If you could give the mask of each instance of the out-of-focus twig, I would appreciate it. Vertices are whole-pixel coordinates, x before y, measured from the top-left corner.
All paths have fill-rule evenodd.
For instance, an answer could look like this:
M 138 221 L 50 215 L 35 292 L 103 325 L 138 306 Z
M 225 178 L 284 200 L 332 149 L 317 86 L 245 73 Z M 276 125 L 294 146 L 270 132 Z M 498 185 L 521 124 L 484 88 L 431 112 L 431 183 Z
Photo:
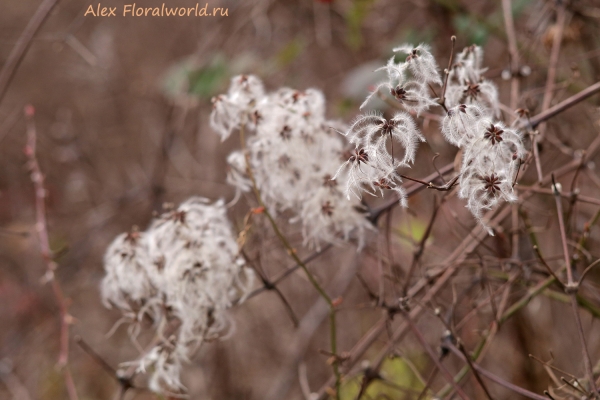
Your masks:
M 438 358 L 432 348 L 428 344 L 422 334 L 418 329 L 415 324 L 412 320 L 409 313 L 405 312 L 403 314 L 411 330 L 421 344 L 424 348 L 431 359 L 453 387 L 456 392 L 461 398 L 465 400 L 469 398 L 460 386 L 455 382 L 453 377 L 448 371 Z
M 59 0 L 43 0 L 35 13 L 32 17 L 10 53 L 7 60 L 0 71 L 0 104 L 12 80 L 18 67 L 24 58 L 28 50 L 35 35 Z
M 536 400 L 549 400 L 545 397 L 537 394 L 522 388 L 507 381 L 491 373 L 477 364 L 471 362 L 470 365 L 475 369 L 482 375 L 494 382 L 514 392 L 531 399 Z M 466 362 L 465 357 L 462 352 L 458 349 L 453 344 L 449 343 L 448 346 L 453 353 L 461 359 Z
M 529 125 L 533 128 L 562 112 L 566 110 L 600 91 L 600 82 L 597 82 L 592 85 L 546 110 L 541 112 L 533 117 L 528 121 L 523 121 L 518 127 L 522 129 Z
M 516 34 L 512 12 L 512 4 L 511 0 L 502 0 L 502 6 L 506 33 L 507 37 L 510 62 L 511 80 L 511 89 L 510 106 L 511 112 L 515 110 L 518 104 L 519 86 L 519 57 Z
M 62 289 L 55 275 L 57 264 L 54 260 L 50 247 L 47 225 L 45 199 L 47 194 L 44 184 L 44 176 L 42 172 L 36 156 L 37 134 L 34 121 L 35 110 L 33 106 L 29 105 L 25 107 L 25 116 L 27 124 L 27 143 L 24 150 L 28 160 L 28 165 L 35 192 L 36 226 L 36 230 L 39 240 L 40 249 L 42 257 L 46 265 L 45 281 L 50 283 L 59 309 L 60 327 L 60 351 L 58 359 L 58 364 L 59 368 L 64 369 L 65 379 L 65 383 L 70 399 L 74 400 L 78 399 L 71 373 L 68 367 L 69 339 L 69 326 L 72 322 L 73 318 L 69 315 L 68 310 L 67 302 Z
M 567 274 L 567 282 L 565 285 L 565 292 L 570 296 L 572 308 L 581 345 L 585 371 L 590 387 L 594 394 L 598 394 L 595 382 L 591 361 L 581 320 L 579 313 L 579 309 L 576 295 L 580 284 L 574 281 L 570 255 L 569 254 L 565 227 L 563 215 L 562 201 L 560 195 L 560 191 L 555 180 L 554 175 L 552 175 L 553 188 L 559 223 L 559 227 L 564 255 Z

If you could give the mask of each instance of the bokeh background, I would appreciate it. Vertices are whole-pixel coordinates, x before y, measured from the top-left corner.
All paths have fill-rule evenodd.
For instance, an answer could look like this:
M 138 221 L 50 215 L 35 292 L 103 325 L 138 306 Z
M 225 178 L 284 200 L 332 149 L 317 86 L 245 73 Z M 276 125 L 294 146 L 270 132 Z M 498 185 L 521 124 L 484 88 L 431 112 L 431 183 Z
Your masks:
M 381 77 L 372 71 L 385 62 L 394 46 L 407 42 L 429 42 L 442 65 L 450 55 L 450 35 L 457 35 L 457 49 L 475 43 L 484 46 L 488 77 L 499 87 L 502 101 L 508 103 L 509 82 L 501 79 L 509 64 L 501 2 L 477 0 L 210 0 L 209 7 L 228 7 L 228 17 L 136 18 L 96 18 L 82 14 L 95 1 L 61 0 L 35 38 L 0 104 L 0 399 L 66 399 L 62 373 L 56 367 L 59 344 L 58 311 L 50 286 L 40 283 L 45 270 L 35 232 L 34 193 L 23 151 L 26 140 L 23 106 L 35 106 L 39 159 L 46 178 L 50 242 L 59 266 L 58 277 L 68 298 L 73 321 L 71 336 L 79 335 L 113 368 L 140 355 L 122 326 L 106 337 L 121 315 L 102 306 L 98 288 L 103 275 L 102 258 L 105 248 L 116 235 L 136 225 L 144 228 L 165 201 L 177 203 L 193 195 L 232 200 L 235 190 L 225 184 L 227 154 L 239 144 L 234 138 L 222 143 L 208 125 L 212 96 L 225 91 L 233 74 L 257 74 L 271 91 L 281 86 L 322 89 L 328 100 L 328 116 L 349 122 L 371 86 Z M 317 315 L 309 332 L 296 331 L 278 296 L 266 292 L 231 311 L 237 326 L 228 340 L 205 344 L 186 368 L 184 380 L 192 399 L 303 399 L 298 371 L 304 369 L 310 387 L 316 391 L 328 378 L 331 370 L 319 349 L 328 349 L 326 317 Z M 581 374 L 579 350 L 573 350 L 574 327 L 561 323 L 569 306 L 547 297 L 537 298 L 506 325 L 484 364 L 508 379 L 538 392 L 547 387 L 549 379 L 543 368 L 526 357 L 530 352 L 547 359 L 551 350 L 561 368 Z M 368 294 L 352 273 L 356 268 L 367 283 L 378 285 L 378 254 L 387 240 L 375 237 L 362 255 L 357 255 L 352 245 L 332 250 L 310 265 L 327 286 L 343 295 L 339 334 L 340 349 L 348 350 L 383 313 L 372 309 Z M 590 0 L 571 5 L 558 70 L 555 99 L 563 99 L 600 79 L 600 3 Z M 523 80 L 519 106 L 539 111 L 555 27 L 554 0 L 513 0 L 513 10 L 523 65 L 531 70 Z M 593 99 L 548 124 L 550 141 L 542 149 L 544 168 L 548 171 L 572 159 L 568 149 L 584 149 L 598 133 L 598 99 Z M 436 193 L 425 191 L 410 199 L 410 210 L 396 210 L 389 223 L 396 267 L 406 269 L 429 218 Z M 432 266 L 453 250 L 474 223 L 460 201 L 453 197 L 433 230 L 423 264 Z M 119 383 L 73 342 L 68 361 L 80 399 L 110 399 L 118 391 Z M 41 1 L 37 0 L 2 0 L 0 7 L 0 65 L 4 62 Z M 429 122 L 425 128 L 428 144 L 422 146 L 411 176 L 423 177 L 434 172 L 432 157 L 437 152 L 436 166 L 451 164 L 456 153 Z M 291 265 L 265 225 L 249 242 L 252 254 L 260 254 L 261 266 L 270 277 Z M 319 298 L 302 274 L 295 274 L 280 286 L 298 318 L 310 317 Z M 561 238 L 543 231 L 551 224 L 552 197 L 541 197 L 527 205 L 547 254 L 556 254 Z M 417 390 L 419 386 L 407 365 L 390 363 L 388 371 L 394 382 Z M 415 340 L 408 337 L 399 348 L 425 370 L 429 361 Z M 509 238 L 501 236 L 488 239 L 477 255 L 508 253 Z M 600 342 L 592 317 L 584 315 L 593 360 L 598 358 Z M 419 322 L 434 345 L 443 331 L 431 315 Z M 595 213 L 597 206 L 583 205 L 572 225 L 576 231 Z M 238 229 L 250 203 L 243 198 L 229 213 Z M 454 288 L 471 287 L 476 273 L 466 267 Z M 299 227 L 286 224 L 286 231 L 304 256 Z M 592 228 L 588 251 L 594 259 L 598 257 L 598 228 Z M 598 199 L 598 181 L 587 177 L 581 189 Z M 382 387 L 388 398 L 416 398 L 413 393 Z M 127 399 L 157 398 L 145 391 L 129 391 Z M 365 356 L 366 360 L 386 343 L 384 333 Z M 473 308 L 477 292 L 460 305 L 463 314 Z M 195 0 L 165 0 L 171 6 L 195 6 Z M 600 293 L 591 285 L 589 300 L 600 307 Z M 106 0 L 101 5 L 123 7 L 124 0 Z M 161 5 L 157 0 L 138 0 L 138 6 Z M 483 324 L 472 323 L 473 344 Z M 514 288 L 510 298 L 519 298 L 526 288 Z M 518 398 L 496 387 L 499 398 Z M 150 329 L 138 339 L 145 344 L 152 338 Z M 523 258 L 534 258 L 533 250 L 523 250 Z M 440 301 L 452 301 L 452 289 Z

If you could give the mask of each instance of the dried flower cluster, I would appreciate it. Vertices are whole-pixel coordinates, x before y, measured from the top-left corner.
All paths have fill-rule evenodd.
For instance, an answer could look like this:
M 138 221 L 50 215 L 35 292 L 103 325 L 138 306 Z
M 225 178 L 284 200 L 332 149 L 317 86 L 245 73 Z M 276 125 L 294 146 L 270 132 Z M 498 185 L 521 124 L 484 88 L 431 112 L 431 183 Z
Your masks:
M 521 160 L 525 157 L 526 151 L 523 145 L 521 133 L 517 130 L 506 126 L 496 118 L 499 113 L 498 104 L 498 94 L 494 85 L 481 76 L 485 70 L 481 67 L 483 55 L 482 49 L 477 46 L 471 46 L 464 49 L 458 56 L 449 73 L 447 91 L 447 99 L 448 111 L 442 122 L 442 133 L 449 142 L 462 149 L 463 155 L 459 181 L 458 196 L 467 200 L 467 207 L 492 236 L 493 230 L 482 221 L 482 211 L 493 209 L 501 200 L 509 202 L 516 201 L 517 197 L 513 189 Z
M 386 88 L 401 107 L 389 119 L 380 113 L 367 113 L 356 118 L 348 127 L 326 119 L 324 95 L 314 88 L 303 91 L 284 88 L 268 93 L 256 76 L 235 76 L 228 92 L 213 99 L 213 109 L 210 119 L 211 127 L 225 140 L 235 132 L 240 132 L 242 150 L 229 154 L 227 182 L 237 188 L 236 201 L 241 193 L 253 190 L 272 214 L 292 213 L 291 222 L 301 222 L 305 245 L 318 248 L 321 243 L 335 243 L 353 237 L 362 247 L 366 231 L 372 228 L 364 214 L 360 199 L 363 192 L 374 194 L 395 191 L 402 205 L 407 204 L 398 169 L 414 164 L 419 143 L 425 141 L 414 119 L 433 106 L 442 106 L 447 111 L 440 126 L 445 140 L 462 149 L 462 164 L 458 178 L 458 196 L 467 200 L 467 207 L 489 233 L 494 233 L 482 220 L 483 211 L 491 209 L 501 201 L 515 201 L 514 186 L 519 164 L 526 154 L 520 132 L 498 121 L 498 97 L 495 85 L 483 79 L 482 50 L 472 45 L 458 55 L 448 74 L 442 100 L 434 97 L 433 85 L 443 85 L 436 62 L 427 45 L 403 45 L 393 50 L 405 55 L 400 63 L 391 58 L 384 67 L 387 77 L 366 100 L 363 106 L 382 88 Z M 228 326 L 226 310 L 238 299 L 247 295 L 254 277 L 242 259 L 222 201 L 211 204 L 205 199 L 193 198 L 157 218 L 145 232 L 135 231 L 118 236 L 107 250 L 105 257 L 106 276 L 102 283 L 102 296 L 107 306 L 119 308 L 132 322 L 131 331 L 134 337 L 144 316 L 153 320 L 161 337 L 168 320 L 175 318 L 181 322 L 175 334 L 166 338 L 135 364 L 139 371 L 151 371 L 150 387 L 155 391 L 177 393 L 184 389 L 179 379 L 182 362 L 202 342 L 224 336 Z M 344 139 L 334 131 L 342 133 L 353 148 L 348 152 Z
M 419 142 L 426 141 L 409 112 L 418 116 L 432 106 L 439 106 L 441 101 L 447 110 L 441 126 L 442 133 L 448 142 L 462 149 L 463 159 L 458 181 L 459 185 L 458 196 L 467 200 L 467 207 L 492 235 L 492 230 L 484 224 L 481 217 L 484 210 L 491 209 L 501 201 L 516 201 L 513 189 L 519 164 L 526 154 L 520 133 L 498 121 L 499 109 L 498 93 L 494 84 L 482 78 L 485 70 L 482 66 L 483 50 L 477 46 L 467 47 L 459 54 L 449 71 L 444 99 L 436 99 L 431 96 L 433 84 L 442 85 L 435 59 L 426 45 L 403 45 L 393 50 L 407 55 L 404 61 L 396 62 L 393 56 L 382 69 L 386 71 L 388 79 L 376 87 L 375 91 L 368 96 L 361 108 L 382 88 L 386 88 L 404 111 L 397 112 L 389 119 L 378 113 L 360 115 L 344 133 L 348 140 L 357 148 L 339 170 L 348 172 L 347 193 L 355 193 L 359 198 L 362 191 L 373 194 L 384 189 L 393 190 L 399 194 L 401 204 L 407 205 L 397 168 L 410 166 L 414 161 Z M 398 142 L 404 154 L 398 155 L 398 147 L 393 144 Z
M 389 119 L 378 113 L 363 114 L 357 117 L 344 134 L 355 147 L 355 152 L 340 168 L 338 172 L 347 171 L 349 176 L 346 189 L 347 194 L 354 193 L 358 198 L 363 191 L 374 195 L 377 190 L 382 194 L 384 189 L 394 191 L 398 194 L 401 205 L 406 206 L 406 196 L 400 185 L 402 181 L 397 172 L 398 167 L 409 167 L 414 161 L 419 142 L 425 141 L 409 111 L 418 114 L 437 104 L 430 94 L 430 84 L 442 84 L 435 59 L 427 46 L 422 44 L 418 46 L 404 45 L 393 50 L 407 56 L 402 62 L 396 62 L 393 56 L 382 69 L 387 72 L 387 81 L 379 84 L 367 98 L 361 107 L 365 106 L 374 95 L 378 94 L 381 88 L 387 88 L 396 101 L 407 111 L 399 111 Z M 404 152 L 400 158 L 396 156 L 400 151 Z
M 184 389 L 179 379 L 181 365 L 189 353 L 204 341 L 221 337 L 227 330 L 229 323 L 226 312 L 235 300 L 248 294 L 253 282 L 253 272 L 244 265 L 243 259 L 238 256 L 238 246 L 226 215 L 226 208 L 221 200 L 211 205 L 206 199 L 194 197 L 181 204 L 177 209 L 167 212 L 153 221 L 146 231 L 135 231 L 119 235 L 107 249 L 104 262 L 106 273 L 101 285 L 102 297 L 107 307 L 115 307 L 121 310 L 126 318 L 132 321 L 131 332 L 134 337 L 143 318 L 148 316 L 157 328 L 159 336 L 163 336 L 167 322 L 175 318 L 181 322 L 176 335 L 167 338 L 148 353 L 139 361 L 135 362 L 140 372 L 152 371 L 149 387 L 156 392 L 179 392 Z
M 462 104 L 469 105 L 476 105 L 483 109 L 485 114 L 496 117 L 499 115 L 499 102 L 497 89 L 493 83 L 483 78 L 483 73 L 488 69 L 482 67 L 483 61 L 483 51 L 480 46 L 473 45 L 464 49 L 461 53 L 457 54 L 455 61 L 448 73 L 448 83 L 445 95 L 446 107 L 451 108 Z
M 245 150 L 233 152 L 228 158 L 230 169 L 227 180 L 241 192 L 248 192 L 252 187 L 248 166 L 264 203 L 272 213 L 280 213 L 287 211 L 293 213 L 292 221 L 301 222 L 305 246 L 318 247 L 322 242 L 331 243 L 354 237 L 362 244 L 364 236 L 370 225 L 360 210 L 362 204 L 356 199 L 347 200 L 342 188 L 350 177 L 346 174 L 335 174 L 345 150 L 344 141 L 332 130 L 342 128 L 340 123 L 325 119 L 325 99 L 320 91 L 313 89 L 302 91 L 285 88 L 266 94 L 260 81 L 255 76 L 238 76 L 233 78 L 228 94 L 215 97 L 211 121 L 212 128 L 225 140 L 234 128 L 250 134 L 244 146 Z

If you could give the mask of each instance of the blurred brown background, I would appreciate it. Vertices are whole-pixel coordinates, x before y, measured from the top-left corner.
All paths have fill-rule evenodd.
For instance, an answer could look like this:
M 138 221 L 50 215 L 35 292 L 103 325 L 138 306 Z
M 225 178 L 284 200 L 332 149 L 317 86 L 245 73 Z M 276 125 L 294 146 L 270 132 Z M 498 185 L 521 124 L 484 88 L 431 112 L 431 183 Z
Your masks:
M 238 145 L 234 138 L 222 143 L 208 127 L 211 97 L 227 89 L 230 76 L 240 73 L 257 74 L 271 90 L 283 85 L 301 89 L 316 86 L 328 96 L 328 116 L 350 121 L 377 76 L 372 73 L 403 42 L 428 42 L 443 65 L 449 54 L 449 36 L 458 35 L 457 49 L 475 42 L 484 45 L 489 78 L 497 84 L 506 103 L 509 84 L 499 77 L 508 64 L 501 7 L 497 1 L 411 0 L 255 0 L 209 1 L 209 7 L 227 7 L 228 17 L 123 17 L 105 18 L 83 17 L 86 9 L 97 2 L 61 0 L 35 38 L 0 104 L 0 321 L 0 399 L 66 399 L 62 375 L 55 368 L 59 342 L 57 308 L 49 286 L 39 283 L 45 269 L 35 233 L 34 195 L 23 151 L 26 139 L 23 106 L 35 106 L 41 166 L 47 177 L 49 230 L 52 250 L 58 255 L 58 277 L 70 301 L 70 313 L 75 319 L 70 336 L 79 335 L 113 367 L 139 355 L 122 326 L 109 339 L 105 336 L 121 315 L 102 306 L 97 286 L 103 275 L 102 254 L 114 236 L 136 225 L 144 228 L 164 201 L 177 203 L 192 195 L 231 200 L 235 191 L 225 184 L 225 157 Z M 267 292 L 232 311 L 238 326 L 229 340 L 205 345 L 187 367 L 184 380 L 192 399 L 266 399 L 270 392 L 287 399 L 301 399 L 296 356 L 304 360 L 311 389 L 318 390 L 331 372 L 318 349 L 327 348 L 327 326 L 321 326 L 301 342 L 277 296 Z M 578 351 L 571 351 L 561 341 L 576 334 L 572 328 L 560 325 L 562 305 L 550 308 L 551 300 L 540 298 L 513 320 L 500 337 L 490 365 L 533 390 L 544 389 L 549 381 L 542 368 L 526 358 L 529 351 L 547 357 L 550 348 L 565 369 L 579 368 Z M 574 93 L 600 78 L 600 4 L 581 0 L 567 26 L 558 73 L 558 98 Z M 535 111 L 541 100 L 553 27 L 552 1 L 515 0 L 513 5 L 523 63 L 533 70 L 524 80 L 520 105 Z M 430 215 L 434 194 L 426 191 L 411 199 L 411 211 L 396 212 L 392 221 L 396 260 L 405 267 Z M 69 364 L 81 399 L 110 399 L 119 384 L 72 342 Z M 347 310 L 340 313 L 340 348 L 347 351 L 380 316 L 380 312 L 360 308 L 370 300 L 358 281 L 350 281 L 344 300 Z M 552 139 L 575 149 L 585 148 L 599 131 L 593 102 L 568 112 L 551 129 Z M 41 1 L 2 0 L 0 7 L 0 65 L 4 61 Z M 420 177 L 434 173 L 431 158 L 438 151 L 437 166 L 452 162 L 455 152 L 432 127 L 425 131 L 430 145 L 421 146 L 419 160 L 410 175 Z M 433 264 L 453 248 L 467 232 L 445 215 L 436 226 L 425 262 Z M 324 282 L 338 282 L 356 255 L 351 247 L 333 250 L 313 265 Z M 280 287 L 301 319 L 318 299 L 302 275 L 295 275 Z M 289 261 L 265 232 L 263 267 L 271 276 L 289 265 Z M 358 267 L 367 281 L 376 285 L 378 243 L 373 242 Z M 543 149 L 547 171 L 569 159 L 557 146 Z M 449 205 L 469 227 L 474 223 L 459 200 L 452 198 Z M 243 200 L 230 213 L 238 227 L 248 206 Z M 594 207 L 583 206 L 575 225 L 579 227 L 593 215 Z M 405 349 L 426 363 L 418 346 L 408 339 Z M 545 197 L 529 207 L 536 211 L 552 205 L 551 197 Z M 541 234 L 543 244 L 552 250 L 560 238 Z M 591 353 L 598 355 L 600 334 L 589 338 Z M 168 6 L 195 6 L 192 0 L 166 0 Z M 287 230 L 300 247 L 299 227 L 290 226 Z M 147 392 L 129 392 L 127 398 L 155 398 Z M 101 6 L 117 6 L 119 15 L 124 0 L 107 0 Z M 532 217 L 542 228 L 549 217 L 533 212 Z M 138 6 L 161 6 L 158 0 L 138 0 Z M 442 330 L 438 327 L 427 332 L 434 344 Z M 598 196 L 598 187 L 589 183 L 586 195 Z M 497 237 L 487 243 L 495 248 L 502 245 Z M 150 336 L 142 334 L 139 342 L 148 341 Z

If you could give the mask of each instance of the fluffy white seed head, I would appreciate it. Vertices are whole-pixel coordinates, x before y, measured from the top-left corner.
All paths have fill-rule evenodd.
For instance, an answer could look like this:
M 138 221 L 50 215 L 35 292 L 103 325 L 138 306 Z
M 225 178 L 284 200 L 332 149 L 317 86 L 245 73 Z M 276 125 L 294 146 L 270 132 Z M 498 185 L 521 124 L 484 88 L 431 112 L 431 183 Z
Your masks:
M 482 67 L 483 59 L 483 50 L 478 46 L 473 45 L 466 48 L 458 54 L 452 67 L 449 72 L 446 94 L 446 104 L 448 108 L 456 107 L 461 104 L 476 105 L 486 114 L 491 117 L 499 117 L 499 107 L 498 92 L 496 87 L 491 81 L 484 79 L 483 74 L 487 69 Z
M 478 127 L 479 121 L 486 117 L 481 108 L 475 105 L 469 105 L 461 104 L 449 109 L 447 114 L 442 121 L 442 133 L 447 141 L 456 146 L 461 147 L 467 143 L 477 138 L 478 134 Z
M 407 55 L 404 64 L 416 81 L 427 84 L 441 84 L 442 82 L 438 69 L 437 63 L 431 51 L 429 46 L 425 44 L 421 44 L 416 47 L 410 44 L 404 44 L 393 49 L 394 52 L 402 53 Z
M 482 218 L 484 211 L 490 210 L 494 208 L 502 201 L 513 202 L 518 199 L 513 189 L 513 181 L 516 171 L 513 164 L 495 163 L 492 157 L 484 153 L 480 153 L 473 159 L 464 159 L 459 181 L 459 189 L 458 194 L 460 198 L 467 199 L 467 207 L 475 217 L 488 232 L 492 236 L 493 231 L 485 222 Z
M 150 387 L 178 391 L 182 388 L 179 378 L 179 372 L 187 354 L 200 343 L 206 340 L 218 338 L 226 333 L 229 323 L 226 311 L 235 301 L 244 299 L 252 287 L 254 275 L 241 258 L 235 236 L 227 217 L 223 201 L 211 203 L 205 198 L 193 197 L 175 209 L 167 212 L 154 220 L 146 231 L 119 235 L 109 247 L 105 256 L 106 275 L 101 286 L 103 299 L 106 304 L 115 306 L 128 315 L 134 312 L 138 321 L 146 314 L 156 322 L 176 318 L 180 321 L 179 330 L 170 343 L 164 343 L 150 352 L 137 366 L 143 372 L 148 364 L 153 364 Z
M 385 70 L 387 74 L 387 80 L 376 85 L 375 89 L 365 100 L 359 108 L 363 109 L 373 97 L 379 94 L 384 95 L 386 94 L 381 92 L 384 88 L 405 110 L 414 112 L 418 115 L 437 104 L 431 95 L 431 91 L 426 81 L 410 79 L 408 71 L 409 64 L 405 62 L 397 63 L 394 61 L 396 57 L 392 57 L 385 66 L 378 70 Z
M 355 199 L 348 200 L 344 195 L 343 189 L 347 176 L 342 174 L 333 179 L 344 150 L 344 141 L 334 130 L 344 130 L 343 125 L 336 121 L 327 120 L 325 116 L 325 98 L 320 91 L 313 89 L 302 91 L 286 88 L 281 88 L 273 92 L 264 94 L 257 102 L 253 112 L 256 117 L 253 125 L 248 126 L 247 155 L 249 164 L 264 203 L 273 215 L 286 211 L 294 213 L 292 220 L 301 223 L 305 245 L 318 248 L 321 243 L 336 243 L 352 237 L 363 243 L 365 234 L 372 227 L 359 209 L 360 203 Z M 228 158 L 229 167 L 228 182 L 237 188 L 238 192 L 251 190 L 251 183 L 247 176 L 246 159 L 241 152 L 234 152 Z
M 447 141 L 463 149 L 463 159 L 459 182 L 459 197 L 467 199 L 467 207 L 491 235 L 492 231 L 482 220 L 483 211 L 493 209 L 502 201 L 515 201 L 516 197 L 513 189 L 519 164 L 526 154 L 521 133 L 496 120 L 499 110 L 498 93 L 494 84 L 482 77 L 486 69 L 482 67 L 483 51 L 477 46 L 469 46 L 456 56 L 455 63 L 449 72 L 446 100 L 448 111 L 442 122 L 442 132 Z
M 103 303 L 110 308 L 115 307 L 124 311 L 127 315 L 135 317 L 138 312 L 143 309 L 155 320 L 160 314 L 153 306 L 158 290 L 155 285 L 157 269 L 152 260 L 149 249 L 148 238 L 145 232 L 139 232 L 135 229 L 128 233 L 123 233 L 117 236 L 105 252 L 104 265 L 106 274 L 101 284 L 101 292 Z
M 212 99 L 213 109 L 210 118 L 210 126 L 220 135 L 222 140 L 228 139 L 232 132 L 239 129 L 246 124 L 253 122 L 251 117 L 256 107 L 257 103 L 264 95 L 264 90 L 261 80 L 252 75 L 241 75 L 232 78 L 230 87 L 228 93 L 217 96 Z

